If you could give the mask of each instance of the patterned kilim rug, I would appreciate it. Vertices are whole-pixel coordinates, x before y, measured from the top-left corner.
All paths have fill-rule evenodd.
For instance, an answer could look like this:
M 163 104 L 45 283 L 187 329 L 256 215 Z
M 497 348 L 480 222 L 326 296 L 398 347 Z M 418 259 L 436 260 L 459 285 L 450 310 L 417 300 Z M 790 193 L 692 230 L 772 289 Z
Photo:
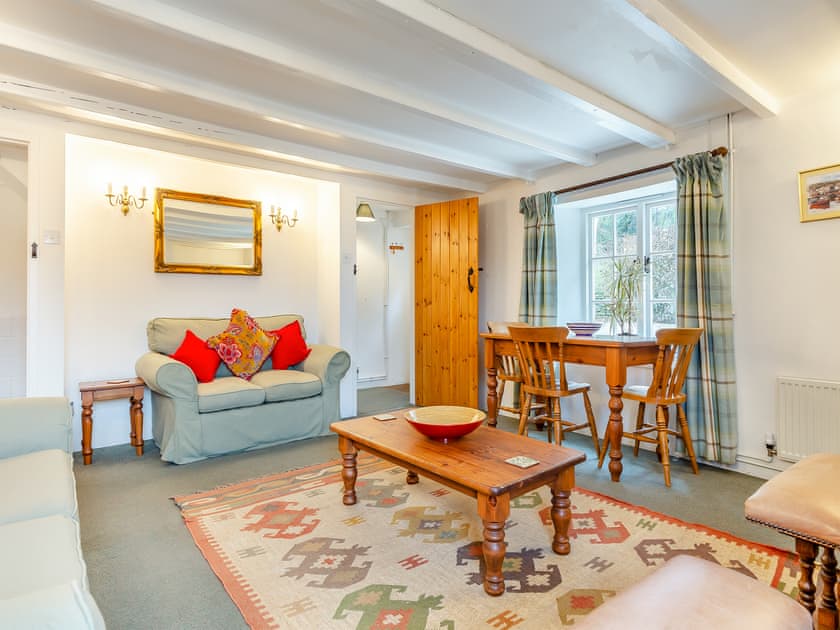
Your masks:
M 356 506 L 342 505 L 341 463 L 337 461 L 257 479 L 175 499 L 195 542 L 252 628 L 348 628 L 393 630 L 546 628 L 570 626 L 606 599 L 640 579 L 677 554 L 691 554 L 755 577 L 795 597 L 797 562 L 791 553 L 738 539 L 721 532 L 691 524 L 578 488 L 572 494 L 571 554 L 559 557 L 551 549 L 550 494 L 547 487 L 514 500 L 506 530 L 507 553 L 503 567 L 507 591 L 500 597 L 488 597 L 482 588 L 481 526 L 474 499 L 422 477 L 418 485 L 406 485 L 404 469 L 360 453 Z

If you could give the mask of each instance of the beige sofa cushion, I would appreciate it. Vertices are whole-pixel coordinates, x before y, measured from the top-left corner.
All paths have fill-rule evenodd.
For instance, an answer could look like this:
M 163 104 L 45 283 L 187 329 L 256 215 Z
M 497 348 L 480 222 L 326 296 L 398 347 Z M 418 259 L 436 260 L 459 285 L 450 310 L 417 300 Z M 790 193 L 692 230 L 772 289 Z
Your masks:
M 0 486 L 0 524 L 8 523 L 58 514 L 77 520 L 77 505 L 71 455 L 61 450 L 51 449 L 27 454 L 0 460 L 0 479 L 5 480 Z
M 0 599 L 16 597 L 35 591 L 60 585 L 76 580 L 86 591 L 88 587 L 85 565 L 80 548 L 78 523 L 70 518 L 57 515 L 0 525 L 0 557 L 6 570 L 0 571 Z
M 265 389 L 266 395 L 266 402 L 274 402 L 300 399 L 319 395 L 322 391 L 322 384 L 320 379 L 315 375 L 296 370 L 272 370 L 260 371 L 252 377 L 251 382 Z
M 633 630 L 745 630 L 749 629 L 776 630 L 812 630 L 811 615 L 796 600 L 755 579 L 708 561 L 685 555 L 678 555 L 638 583 L 610 599 L 575 624 L 579 630 L 610 629 Z
M 238 377 L 228 376 L 230 377 L 218 377 L 209 383 L 199 383 L 197 387 L 198 397 L 198 407 L 200 413 L 212 412 L 259 405 L 265 402 L 266 394 L 265 390 L 261 387 Z

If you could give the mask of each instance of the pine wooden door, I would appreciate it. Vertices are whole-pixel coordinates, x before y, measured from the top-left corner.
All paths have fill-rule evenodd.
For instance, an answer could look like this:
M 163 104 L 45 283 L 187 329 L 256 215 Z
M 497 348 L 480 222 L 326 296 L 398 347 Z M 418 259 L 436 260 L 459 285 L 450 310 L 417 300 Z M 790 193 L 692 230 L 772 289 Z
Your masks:
M 478 399 L 478 197 L 419 206 L 415 210 L 415 400 L 418 405 L 450 404 L 477 407 Z

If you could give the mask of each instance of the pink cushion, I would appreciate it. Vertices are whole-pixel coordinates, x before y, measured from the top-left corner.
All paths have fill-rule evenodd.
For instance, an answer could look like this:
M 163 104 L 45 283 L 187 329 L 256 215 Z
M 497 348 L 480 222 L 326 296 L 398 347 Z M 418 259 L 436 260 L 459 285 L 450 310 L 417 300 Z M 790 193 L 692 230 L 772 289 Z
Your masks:
M 206 341 L 201 339 L 190 330 L 187 330 L 184 338 L 180 346 L 171 356 L 173 358 L 186 364 L 194 373 L 199 382 L 205 383 L 213 380 L 221 360 L 217 352 L 208 346 Z

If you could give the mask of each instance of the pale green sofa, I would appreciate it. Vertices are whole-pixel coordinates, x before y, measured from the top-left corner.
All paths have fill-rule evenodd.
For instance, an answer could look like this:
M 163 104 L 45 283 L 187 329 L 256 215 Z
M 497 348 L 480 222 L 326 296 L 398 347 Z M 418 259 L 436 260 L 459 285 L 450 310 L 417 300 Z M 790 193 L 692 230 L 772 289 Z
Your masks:
M 349 368 L 351 358 L 343 349 L 321 344 L 310 345 L 311 353 L 303 362 L 286 370 L 273 370 L 270 358 L 260 371 L 249 381 L 231 375 L 224 363 L 220 364 L 214 381 L 200 384 L 194 374 L 186 365 L 170 357 L 181 343 L 188 328 L 203 339 L 222 332 L 230 319 L 172 318 L 155 318 L 147 324 L 148 351 L 136 363 L 136 372 L 151 390 L 153 436 L 163 460 L 181 464 L 229 453 L 255 449 L 306 438 L 329 434 L 329 424 L 339 419 L 339 382 Z M 267 331 L 279 329 L 297 319 L 305 336 L 302 317 L 298 315 L 255 317 L 258 324 Z
M 102 616 L 88 589 L 87 573 L 81 550 L 71 444 L 71 413 L 68 399 L 55 398 L 0 399 L 0 508 L 0 628 L 60 628 L 68 630 L 97 629 L 106 628 Z

